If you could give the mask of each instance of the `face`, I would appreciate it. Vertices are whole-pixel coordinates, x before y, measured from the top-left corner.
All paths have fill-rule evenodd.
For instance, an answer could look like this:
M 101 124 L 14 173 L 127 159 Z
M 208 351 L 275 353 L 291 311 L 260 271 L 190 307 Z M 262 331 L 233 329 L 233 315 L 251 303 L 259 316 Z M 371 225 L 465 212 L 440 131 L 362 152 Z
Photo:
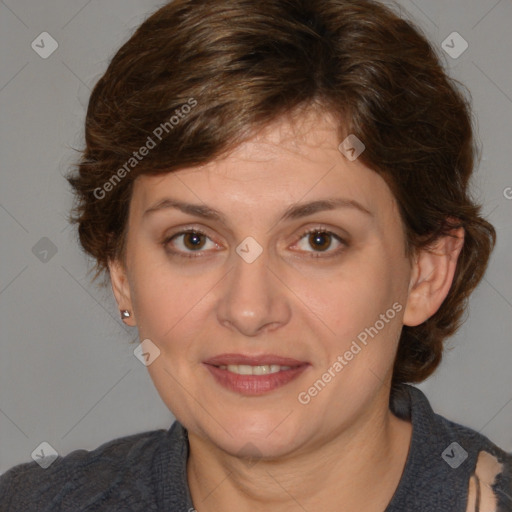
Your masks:
M 129 216 L 125 266 L 111 269 L 118 301 L 131 309 L 142 340 L 149 339 L 161 353 L 147 368 L 162 399 L 180 422 L 192 433 L 233 455 L 243 453 L 280 457 L 312 447 L 358 424 L 373 408 L 390 378 L 411 280 L 411 262 L 406 258 L 404 234 L 396 202 L 384 180 L 358 160 L 350 161 L 338 149 L 340 142 L 333 119 L 311 112 L 299 122 L 279 121 L 220 160 L 205 165 L 155 177 L 141 176 L 135 183 Z

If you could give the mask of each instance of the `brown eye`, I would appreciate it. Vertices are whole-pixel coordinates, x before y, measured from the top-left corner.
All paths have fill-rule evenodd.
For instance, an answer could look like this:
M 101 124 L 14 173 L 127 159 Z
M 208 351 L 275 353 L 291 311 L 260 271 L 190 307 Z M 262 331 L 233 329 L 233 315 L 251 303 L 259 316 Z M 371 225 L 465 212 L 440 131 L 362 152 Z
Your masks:
M 205 255 L 202 253 L 211 252 L 206 250 L 218 248 L 218 245 L 216 244 L 204 233 L 195 229 L 191 230 L 182 231 L 167 238 L 163 241 L 163 245 L 166 251 L 171 254 L 186 257 L 191 257 Z
M 188 249 L 193 250 L 201 249 L 205 244 L 205 238 L 202 234 L 195 232 L 189 232 L 184 234 L 183 235 L 183 242 L 184 246 Z
M 300 251 L 307 253 L 309 253 L 308 256 L 316 258 L 325 258 L 337 255 L 349 246 L 339 235 L 325 229 L 315 228 L 305 232 L 296 244 Z M 325 252 L 325 256 L 321 254 Z
M 324 251 L 328 249 L 332 242 L 332 235 L 328 233 L 324 232 L 314 232 L 309 234 L 308 242 L 310 243 L 311 247 L 315 248 L 320 251 Z

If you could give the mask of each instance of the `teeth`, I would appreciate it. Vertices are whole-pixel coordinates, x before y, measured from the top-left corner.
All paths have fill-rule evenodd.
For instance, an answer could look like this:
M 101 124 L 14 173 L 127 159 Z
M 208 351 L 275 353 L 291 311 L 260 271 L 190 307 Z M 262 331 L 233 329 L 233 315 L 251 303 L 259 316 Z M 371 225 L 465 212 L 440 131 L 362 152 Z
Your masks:
M 291 369 L 291 366 L 269 365 L 260 365 L 256 366 L 244 365 L 222 365 L 218 367 L 221 369 L 230 371 L 230 372 L 242 375 L 264 375 L 276 373 L 282 371 Z

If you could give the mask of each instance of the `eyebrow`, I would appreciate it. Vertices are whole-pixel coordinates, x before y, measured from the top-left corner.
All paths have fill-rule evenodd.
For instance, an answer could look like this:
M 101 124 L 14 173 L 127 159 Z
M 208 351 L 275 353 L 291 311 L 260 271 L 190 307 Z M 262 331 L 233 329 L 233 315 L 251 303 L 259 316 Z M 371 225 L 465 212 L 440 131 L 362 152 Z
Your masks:
M 330 198 L 291 205 L 283 214 L 280 220 L 293 220 L 305 217 L 321 211 L 327 211 L 342 208 L 350 208 L 372 217 L 373 215 L 370 211 L 358 202 L 354 200 L 342 198 Z M 159 201 L 144 212 L 144 216 L 166 209 L 177 209 L 187 214 L 211 220 L 215 220 L 226 224 L 226 218 L 221 212 L 206 205 L 193 204 L 169 198 L 166 198 Z

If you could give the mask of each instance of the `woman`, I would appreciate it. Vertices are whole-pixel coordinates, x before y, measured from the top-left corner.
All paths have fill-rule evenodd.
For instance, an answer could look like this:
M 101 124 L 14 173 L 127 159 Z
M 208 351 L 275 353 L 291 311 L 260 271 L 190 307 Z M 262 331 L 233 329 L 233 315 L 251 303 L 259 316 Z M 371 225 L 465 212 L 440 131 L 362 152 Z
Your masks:
M 1 510 L 160 510 L 209 512 L 222 510 L 433 511 L 512 510 L 512 456 L 478 433 L 434 414 L 423 392 L 410 385 L 429 377 L 441 362 L 444 340 L 457 330 L 471 292 L 483 276 L 496 235 L 469 196 L 468 183 L 473 171 L 474 153 L 469 105 L 441 67 L 433 50 L 417 29 L 377 2 L 366 0 L 293 1 L 289 0 L 175 0 L 147 19 L 114 58 L 92 93 L 86 119 L 86 147 L 77 172 L 68 178 L 78 198 L 74 215 L 83 248 L 96 259 L 98 274 L 107 273 L 124 322 L 139 329 L 139 352 L 160 395 L 177 419 L 168 431 L 156 430 L 114 440 L 90 452 L 79 450 L 56 460 L 44 471 L 35 463 L 14 466 L 0 481 Z

